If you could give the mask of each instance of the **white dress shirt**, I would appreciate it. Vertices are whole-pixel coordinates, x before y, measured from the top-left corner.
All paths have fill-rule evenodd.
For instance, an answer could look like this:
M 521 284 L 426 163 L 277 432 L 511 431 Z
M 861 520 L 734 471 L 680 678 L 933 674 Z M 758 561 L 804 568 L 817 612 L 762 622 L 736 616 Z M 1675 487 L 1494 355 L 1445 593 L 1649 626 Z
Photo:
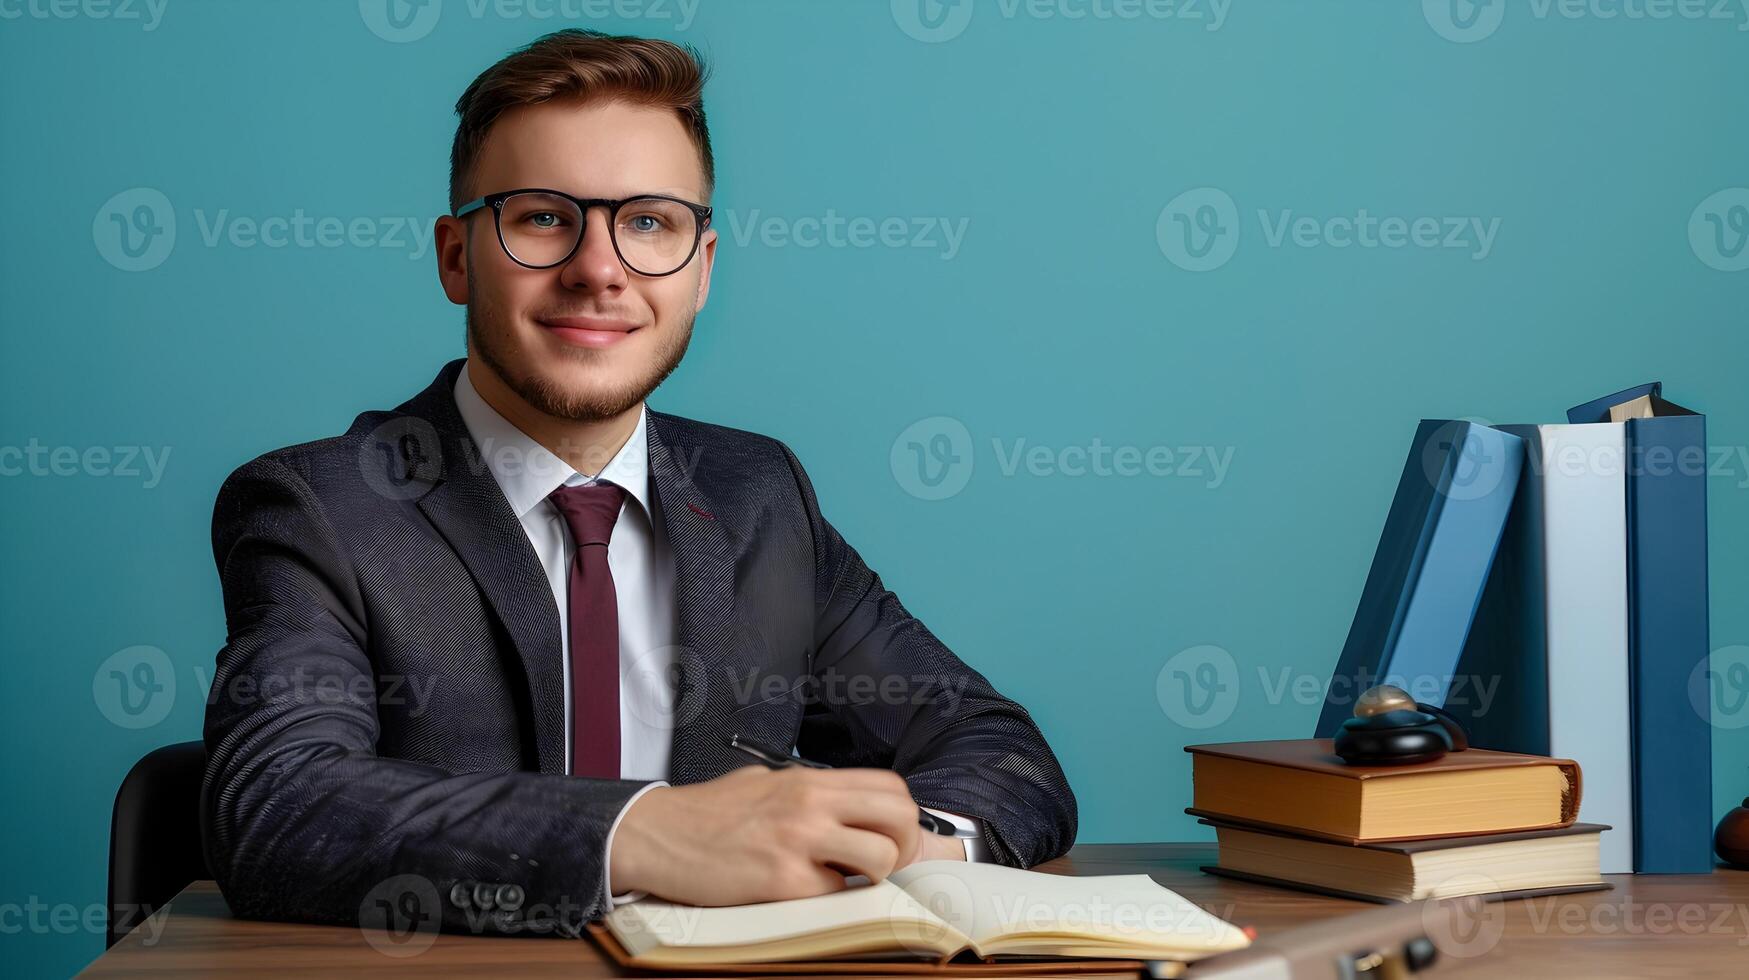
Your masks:
M 575 548 L 568 525 L 548 496 L 558 487 L 608 482 L 627 492 L 609 541 L 608 560 L 615 588 L 619 630 L 620 778 L 654 780 L 628 800 L 611 827 L 604 846 L 608 907 L 638 899 L 643 893 L 612 894 L 608 858 L 619 821 L 643 793 L 668 783 L 675 693 L 671 674 L 678 642 L 674 564 L 657 508 L 648 466 L 647 410 L 641 406 L 637 424 L 626 442 L 594 478 L 582 474 L 506 420 L 477 393 L 465 363 L 453 389 L 458 410 L 483 458 L 521 524 L 545 572 L 557 606 L 561 639 L 567 772 L 572 757 L 568 581 Z M 980 821 L 931 809 L 963 830 L 967 860 L 985 859 Z

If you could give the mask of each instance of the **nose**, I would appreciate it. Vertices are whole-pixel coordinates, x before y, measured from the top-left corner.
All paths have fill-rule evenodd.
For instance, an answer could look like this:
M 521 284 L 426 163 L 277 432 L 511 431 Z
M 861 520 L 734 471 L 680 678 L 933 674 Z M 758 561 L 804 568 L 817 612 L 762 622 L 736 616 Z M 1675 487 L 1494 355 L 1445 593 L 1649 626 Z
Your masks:
M 616 252 L 610 234 L 608 209 L 594 206 L 584 216 L 584 235 L 572 256 L 561 268 L 561 284 L 568 288 L 586 291 L 609 291 L 623 289 L 627 282 L 627 273 Z

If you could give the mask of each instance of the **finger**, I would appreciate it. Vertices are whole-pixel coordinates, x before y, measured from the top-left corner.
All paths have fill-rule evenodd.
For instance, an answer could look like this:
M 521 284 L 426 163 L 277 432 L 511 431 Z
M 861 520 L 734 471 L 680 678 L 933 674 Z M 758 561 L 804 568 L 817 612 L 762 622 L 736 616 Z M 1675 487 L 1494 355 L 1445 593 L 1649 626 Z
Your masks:
M 841 869 L 848 874 L 859 874 L 867 876 L 871 882 L 883 880 L 894 870 L 902 853 L 894 840 L 884 834 L 847 826 L 840 826 L 824 834 L 811 849 L 810 856 L 816 863 L 829 865 Z
M 822 794 L 824 809 L 842 824 L 881 832 L 902 844 L 919 832 L 919 807 L 910 797 L 875 791 L 849 790 Z

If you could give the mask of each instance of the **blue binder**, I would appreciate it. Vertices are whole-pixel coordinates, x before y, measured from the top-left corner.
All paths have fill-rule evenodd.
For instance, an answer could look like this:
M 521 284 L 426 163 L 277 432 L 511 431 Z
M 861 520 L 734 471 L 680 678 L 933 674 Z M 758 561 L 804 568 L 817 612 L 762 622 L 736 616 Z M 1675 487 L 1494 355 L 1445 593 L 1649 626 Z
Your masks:
M 1403 685 L 1419 700 L 1442 705 L 1457 667 L 1517 488 L 1525 445 L 1517 436 L 1467 421 L 1423 420 L 1418 427 L 1345 646 L 1329 687 L 1315 734 L 1330 738 L 1352 713 L 1354 698 L 1366 687 L 1385 682 Z
M 1662 400 L 1661 383 L 1653 382 L 1570 409 L 1568 419 L 1574 423 L 1609 422 L 1609 407 L 1649 395 L 1656 417 L 1626 420 L 1629 617 L 1629 645 L 1634 781 L 1634 870 L 1643 873 L 1706 873 L 1712 871 L 1711 730 L 1708 697 L 1690 697 L 1689 678 L 1710 652 L 1708 613 L 1705 416 Z

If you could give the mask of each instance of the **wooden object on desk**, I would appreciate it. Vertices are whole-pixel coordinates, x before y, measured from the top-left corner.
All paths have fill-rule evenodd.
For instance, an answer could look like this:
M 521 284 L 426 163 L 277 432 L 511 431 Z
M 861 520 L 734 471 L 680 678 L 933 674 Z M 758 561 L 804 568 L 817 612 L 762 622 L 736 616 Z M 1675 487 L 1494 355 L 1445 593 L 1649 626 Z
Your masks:
M 1445 959 L 1438 977 L 1583 977 L 1589 980 L 1639 980 L 1645 976 L 1740 977 L 1749 958 L 1749 927 L 1741 910 L 1749 907 L 1749 872 L 1721 869 L 1709 875 L 1608 875 L 1612 891 L 1529 899 L 1488 906 L 1499 911 L 1497 940 L 1485 955 Z M 439 935 L 418 955 L 396 958 L 377 951 L 356 928 L 241 921 L 231 918 L 211 881 L 193 884 L 167 908 L 91 964 L 85 975 L 96 977 L 145 974 L 181 977 L 226 976 L 242 972 L 321 974 L 327 980 L 400 971 L 410 976 L 479 978 L 489 976 L 593 978 L 619 976 L 603 955 L 585 940 Z M 1076 846 L 1069 855 L 1040 866 L 1038 870 L 1081 875 L 1148 873 L 1165 886 L 1236 924 L 1253 926 L 1262 934 L 1376 908 L 1369 904 L 1211 877 L 1197 870 L 1217 858 L 1213 844 L 1093 844 Z M 158 928 L 156 945 L 146 943 Z

